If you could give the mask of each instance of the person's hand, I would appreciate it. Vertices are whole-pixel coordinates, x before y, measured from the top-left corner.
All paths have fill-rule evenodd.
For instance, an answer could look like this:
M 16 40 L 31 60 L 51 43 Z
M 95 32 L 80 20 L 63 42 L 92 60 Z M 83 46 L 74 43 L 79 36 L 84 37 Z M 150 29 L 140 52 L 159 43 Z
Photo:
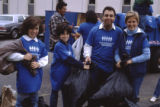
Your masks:
M 73 29 L 73 25 L 69 25 L 69 28 L 72 29 Z
M 39 63 L 34 61 L 34 62 L 31 63 L 32 70 L 33 69 L 35 69 L 40 67 Z
M 91 59 L 88 55 L 85 59 L 85 62 L 88 63 L 89 61 L 89 65 L 91 63 Z
M 118 68 L 121 68 L 121 64 L 120 66 L 121 61 L 118 61 L 116 64 L 117 69 Z
M 87 65 L 85 63 L 83 68 L 87 70 L 91 69 L 90 68 L 90 65 Z
M 26 60 L 30 61 L 32 58 L 32 54 L 28 53 L 24 55 L 24 60 Z
M 132 60 L 130 59 L 128 60 L 127 61 L 127 65 L 132 64 Z

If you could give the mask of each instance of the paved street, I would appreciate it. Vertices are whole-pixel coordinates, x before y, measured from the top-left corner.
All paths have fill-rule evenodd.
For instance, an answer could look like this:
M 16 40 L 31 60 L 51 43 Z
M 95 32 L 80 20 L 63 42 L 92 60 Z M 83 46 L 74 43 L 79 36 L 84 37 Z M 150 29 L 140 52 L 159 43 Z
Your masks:
M 149 102 L 149 98 L 151 97 L 154 90 L 159 77 L 160 77 L 160 73 L 157 73 L 153 74 L 147 74 L 144 79 L 143 84 L 141 88 L 140 97 L 141 99 L 139 103 L 138 103 L 140 107 L 149 107 L 149 105 L 153 104 Z M 49 61 L 50 61 L 48 65 L 45 68 L 44 66 L 44 70 L 43 83 L 40 91 L 39 94 L 40 95 L 44 96 L 45 100 L 47 103 L 48 104 L 49 104 L 49 100 L 51 88 L 49 74 L 50 65 L 52 57 L 51 53 L 49 53 Z M 15 73 L 5 76 L 4 75 L 0 75 L 0 90 L 1 92 L 1 87 L 4 85 L 10 85 L 14 88 L 12 89 L 16 89 L 16 71 Z M 62 101 L 60 96 L 59 100 L 58 107 L 62 107 Z M 0 47 L 2 44 L 2 42 L 0 42 Z M 155 102 L 158 103 L 158 102 L 159 101 Z

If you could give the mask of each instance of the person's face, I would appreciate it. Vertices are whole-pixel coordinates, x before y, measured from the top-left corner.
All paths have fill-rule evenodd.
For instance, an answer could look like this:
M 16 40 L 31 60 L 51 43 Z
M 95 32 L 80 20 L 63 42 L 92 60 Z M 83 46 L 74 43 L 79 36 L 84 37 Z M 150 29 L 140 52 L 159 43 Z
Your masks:
M 34 39 L 38 34 L 39 32 L 39 25 L 35 26 L 33 29 L 29 29 L 28 32 L 28 36 Z
M 104 24 L 104 26 L 112 26 L 113 21 L 114 23 L 115 17 L 114 12 L 113 11 L 105 10 L 103 15 L 103 19 L 102 17 Z
M 60 34 L 60 40 L 61 40 L 66 43 L 68 42 L 69 38 L 69 34 L 66 30 L 64 33 L 65 34 Z
M 60 9 L 59 8 L 59 12 L 63 17 L 66 12 L 67 8 L 68 7 L 64 6 Z
M 131 17 L 126 21 L 127 28 L 132 31 L 136 29 L 138 25 L 138 21 L 135 19 L 137 18 Z

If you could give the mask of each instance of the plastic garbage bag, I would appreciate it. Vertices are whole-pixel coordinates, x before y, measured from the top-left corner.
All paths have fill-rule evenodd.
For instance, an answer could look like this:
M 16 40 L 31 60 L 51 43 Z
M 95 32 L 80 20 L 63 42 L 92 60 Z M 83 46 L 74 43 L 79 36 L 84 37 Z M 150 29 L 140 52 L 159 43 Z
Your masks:
M 22 101 L 22 106 L 25 107 L 33 107 L 33 103 L 32 105 L 30 97 L 26 98 Z M 38 99 L 38 107 L 49 107 L 44 100 L 43 96 L 40 96 Z
M 140 107 L 138 105 L 131 101 L 126 98 L 125 99 L 126 104 L 127 102 L 128 107 Z
M 66 107 L 66 105 L 68 105 L 67 107 L 76 107 L 78 106 L 80 101 L 77 100 L 80 100 L 82 95 L 86 90 L 90 82 L 90 72 L 87 70 L 76 70 L 78 71 L 74 70 L 76 71 L 71 72 L 70 76 L 67 79 L 64 84 L 63 91 L 63 96 L 66 96 L 66 99 L 64 99 L 68 101 L 63 101 L 67 103 L 67 104 L 64 104 L 65 106 Z
M 111 76 L 110 75 L 107 79 L 105 84 L 94 94 L 93 95 L 91 98 L 92 99 L 102 99 L 106 98 L 119 99 L 126 97 L 131 97 L 132 93 L 132 88 L 127 77 L 124 72 L 120 71 L 118 71 L 114 72 Z
M 81 51 L 83 46 L 83 39 L 82 34 L 72 45 L 73 52 L 75 56 L 75 59 L 80 60 Z

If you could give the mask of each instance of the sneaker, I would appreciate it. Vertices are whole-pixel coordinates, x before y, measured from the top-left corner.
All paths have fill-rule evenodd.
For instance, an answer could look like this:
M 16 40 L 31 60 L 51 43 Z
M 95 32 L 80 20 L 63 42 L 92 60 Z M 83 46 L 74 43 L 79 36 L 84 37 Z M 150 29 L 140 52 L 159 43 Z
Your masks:
M 151 97 L 150 101 L 153 102 L 154 102 L 158 99 L 154 96 L 152 97 Z

